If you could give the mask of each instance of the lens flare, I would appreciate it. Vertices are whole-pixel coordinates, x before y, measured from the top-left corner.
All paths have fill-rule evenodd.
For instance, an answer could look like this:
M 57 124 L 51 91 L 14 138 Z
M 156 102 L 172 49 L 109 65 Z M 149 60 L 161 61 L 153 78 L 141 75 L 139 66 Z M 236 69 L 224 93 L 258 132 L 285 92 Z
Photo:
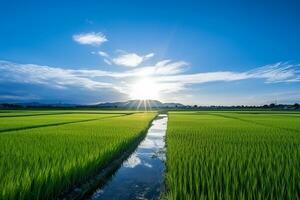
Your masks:
M 133 84 L 130 90 L 130 97 L 131 99 L 148 100 L 157 100 L 159 97 L 159 86 L 153 79 L 149 78 L 142 78 Z

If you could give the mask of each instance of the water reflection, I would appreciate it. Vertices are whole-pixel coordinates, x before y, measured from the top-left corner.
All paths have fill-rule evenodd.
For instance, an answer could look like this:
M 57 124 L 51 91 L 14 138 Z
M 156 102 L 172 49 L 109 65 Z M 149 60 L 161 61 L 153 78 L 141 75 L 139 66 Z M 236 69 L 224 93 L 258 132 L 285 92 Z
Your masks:
M 167 125 L 167 115 L 160 115 L 157 119 L 153 121 L 151 126 L 148 131 L 145 139 L 141 143 L 133 154 L 124 162 L 122 166 L 105 186 L 97 190 L 93 195 L 91 199 L 96 200 L 101 200 L 110 199 L 108 200 L 120 199 L 124 200 L 129 199 L 159 199 L 161 188 L 162 190 L 165 166 L 164 162 L 165 158 L 165 139 L 164 141 Z

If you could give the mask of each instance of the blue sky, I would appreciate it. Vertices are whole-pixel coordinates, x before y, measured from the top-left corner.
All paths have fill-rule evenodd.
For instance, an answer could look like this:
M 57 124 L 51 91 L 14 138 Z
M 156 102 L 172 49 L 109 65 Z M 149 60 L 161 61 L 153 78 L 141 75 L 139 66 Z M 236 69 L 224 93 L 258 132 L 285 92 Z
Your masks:
M 276 101 L 280 103 L 292 103 L 300 101 L 300 28 L 299 24 L 300 14 L 300 3 L 296 1 L 182 1 L 76 1 L 26 1 L 0 0 L 0 102 L 13 102 L 80 103 L 84 104 L 111 101 L 125 100 L 135 98 L 154 98 L 164 101 L 173 101 L 190 104 L 209 105 L 238 105 L 242 104 L 259 105 Z

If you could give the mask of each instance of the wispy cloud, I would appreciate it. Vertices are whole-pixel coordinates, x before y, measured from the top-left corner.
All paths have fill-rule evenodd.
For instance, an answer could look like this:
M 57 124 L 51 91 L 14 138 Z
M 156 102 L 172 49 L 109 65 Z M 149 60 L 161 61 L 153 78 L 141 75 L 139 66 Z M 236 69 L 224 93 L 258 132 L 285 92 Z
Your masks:
M 146 55 L 139 55 L 135 53 L 129 53 L 122 51 L 121 52 L 118 56 L 114 57 L 109 56 L 109 54 L 105 52 L 101 51 L 99 51 L 98 54 L 103 57 L 105 62 L 108 64 L 113 64 L 128 67 L 136 67 L 143 63 L 145 61 L 149 59 L 154 56 L 154 53 L 150 53 Z
M 108 58 L 109 58 L 109 56 L 106 52 L 102 51 L 99 51 L 98 54 L 103 57 Z
M 114 64 L 129 67 L 136 67 L 146 60 L 150 58 L 154 55 L 153 53 L 142 56 L 139 55 L 135 53 L 129 53 L 127 54 L 122 54 L 117 57 L 113 58 L 112 60 Z
M 184 92 L 189 90 L 190 86 L 195 85 L 214 82 L 228 82 L 248 80 L 254 79 L 261 80 L 266 84 L 276 84 L 285 83 L 300 82 L 300 72 L 298 64 L 290 64 L 281 62 L 270 65 L 268 65 L 251 70 L 243 72 L 226 71 L 208 72 L 201 73 L 185 74 L 180 72 L 172 75 L 162 75 L 154 76 L 154 79 L 159 86 L 160 86 L 159 91 L 161 93 L 170 94 L 178 96 L 178 92 Z M 252 104 L 256 101 L 253 100 Z M 256 103 L 259 103 L 258 99 Z M 249 104 L 249 102 L 246 103 Z
M 112 63 L 109 59 L 105 59 L 103 60 L 106 64 L 111 65 L 112 65 Z
M 180 74 L 186 71 L 186 67 L 188 66 L 188 63 L 183 61 L 179 61 L 163 60 L 165 61 L 161 61 L 152 66 L 146 66 L 137 68 L 132 70 L 128 70 L 126 73 L 122 73 L 122 76 L 128 76 L 126 77 L 133 76 L 147 76 L 158 77 L 162 75 L 171 75 Z
M 185 84 L 199 84 L 203 83 L 223 81 L 224 82 L 244 80 L 251 79 L 260 79 L 265 80 L 265 83 L 293 82 L 300 82 L 300 71 L 299 69 L 300 65 L 296 64 L 289 64 L 280 62 L 272 65 L 268 65 L 248 71 L 244 72 L 221 71 L 215 72 L 211 72 L 188 74 L 180 74 L 172 76 L 163 76 L 157 77 L 157 80 L 161 82 L 175 82 Z
M 94 85 L 98 87 L 108 87 L 112 85 L 97 81 L 92 81 L 92 78 L 101 77 L 110 77 L 116 79 L 123 79 L 137 77 L 150 76 L 160 82 L 167 82 L 171 83 L 173 82 L 185 84 L 197 84 L 221 81 L 225 82 L 252 79 L 263 79 L 267 83 L 290 82 L 300 81 L 300 72 L 298 64 L 294 65 L 285 63 L 278 63 L 257 68 L 249 71 L 244 72 L 222 71 L 187 74 L 184 73 L 188 64 L 183 61 L 173 62 L 169 60 L 163 60 L 152 66 L 147 66 L 130 70 L 120 71 L 122 72 L 84 69 L 69 69 L 31 64 L 21 64 L 5 61 L 0 61 L 0 71 L 1 73 L 0 80 L 16 80 L 25 82 L 29 82 L 41 84 L 46 84 L 47 81 L 50 81 L 59 87 L 70 84 L 77 84 L 91 88 L 90 85 Z M 85 81 L 90 84 L 79 84 Z
M 106 37 L 103 33 L 99 32 L 98 33 L 92 32 L 88 33 L 84 33 L 78 34 L 73 35 L 73 40 L 79 43 L 79 44 L 90 45 L 100 45 L 105 42 L 108 41 Z
M 188 63 L 181 61 L 162 60 L 151 66 L 146 66 L 132 69 L 124 67 L 122 71 L 112 71 L 81 69 L 67 69 L 59 67 L 55 67 L 30 64 L 22 64 L 5 61 L 0 61 L 0 83 L 16 83 L 40 85 L 56 89 L 79 88 L 99 93 L 103 89 L 108 89 L 113 90 L 117 93 L 128 94 L 130 88 L 135 80 L 145 77 L 149 77 L 156 82 L 159 92 L 166 94 L 175 93 L 189 89 L 191 85 L 215 82 L 226 82 L 239 81 L 253 79 L 259 79 L 267 84 L 300 82 L 300 65 L 296 64 L 283 63 L 281 62 L 242 72 L 228 71 L 219 71 L 187 74 L 187 69 Z
M 299 77 L 300 71 L 300 65 L 298 64 L 290 64 L 286 62 L 279 62 L 271 65 L 267 65 L 247 72 L 247 73 L 250 77 L 261 78 L 265 78 L 267 83 L 289 82 L 299 82 L 300 80 L 300 75 Z
M 150 76 L 155 77 L 163 75 L 172 75 L 179 74 L 185 71 L 188 64 L 189 63 L 187 63 L 183 61 L 176 61 L 166 60 L 164 61 L 158 62 L 158 63 L 152 66 L 147 66 L 131 69 L 126 69 L 125 71 L 119 72 L 110 71 L 96 70 L 69 70 L 73 73 L 79 76 L 90 77 L 111 77 L 120 79 L 121 78 L 128 78 L 135 77 Z
M 74 73 L 74 70 L 69 70 L 57 67 L 53 67 L 37 65 L 33 64 L 20 64 L 4 61 L 0 61 L 0 70 L 1 74 L 0 81 L 10 82 L 14 82 L 32 84 L 37 84 L 44 85 L 50 87 L 54 87 L 59 89 L 63 89 L 69 86 L 83 87 L 84 88 L 94 90 L 92 89 L 107 88 L 111 88 L 115 87 L 112 84 L 104 82 L 92 80 L 91 78 L 81 76 Z

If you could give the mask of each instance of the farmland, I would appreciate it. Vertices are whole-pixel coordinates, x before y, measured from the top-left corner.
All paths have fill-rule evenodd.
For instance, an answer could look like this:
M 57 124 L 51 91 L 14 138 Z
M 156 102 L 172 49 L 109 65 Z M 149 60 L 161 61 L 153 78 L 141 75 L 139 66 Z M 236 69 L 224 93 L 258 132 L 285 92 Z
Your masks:
M 64 124 L 80 122 L 96 120 L 97 119 L 113 117 L 124 115 L 125 114 L 65 114 L 61 114 L 39 115 L 27 116 L 9 117 L 3 118 L 0 122 L 0 132 L 10 131 L 24 129 L 39 127 L 44 127 L 49 126 L 60 125 Z
M 166 189 L 163 195 L 163 199 L 175 200 L 188 199 L 300 199 L 300 112 L 228 111 L 169 111 L 166 140 L 166 164 L 165 179 Z M 156 112 L 113 111 L 53 110 L 27 111 L 0 111 L 0 199 L 54 199 L 69 188 L 88 180 L 103 167 L 107 166 L 143 136 L 151 121 L 155 116 Z
M 0 199 L 53 199 L 60 193 L 69 187 L 86 179 L 98 169 L 107 164 L 127 149 L 135 141 L 140 137 L 148 126 L 150 121 L 154 118 L 155 113 L 105 112 L 67 112 L 63 111 L 55 112 L 45 111 L 24 113 L 15 111 L 17 112 L 0 112 Z
M 300 114 L 294 113 L 240 112 L 169 112 L 169 118 L 167 134 L 167 162 L 166 183 L 167 191 L 165 197 L 168 199 L 205 199 L 300 199 Z

